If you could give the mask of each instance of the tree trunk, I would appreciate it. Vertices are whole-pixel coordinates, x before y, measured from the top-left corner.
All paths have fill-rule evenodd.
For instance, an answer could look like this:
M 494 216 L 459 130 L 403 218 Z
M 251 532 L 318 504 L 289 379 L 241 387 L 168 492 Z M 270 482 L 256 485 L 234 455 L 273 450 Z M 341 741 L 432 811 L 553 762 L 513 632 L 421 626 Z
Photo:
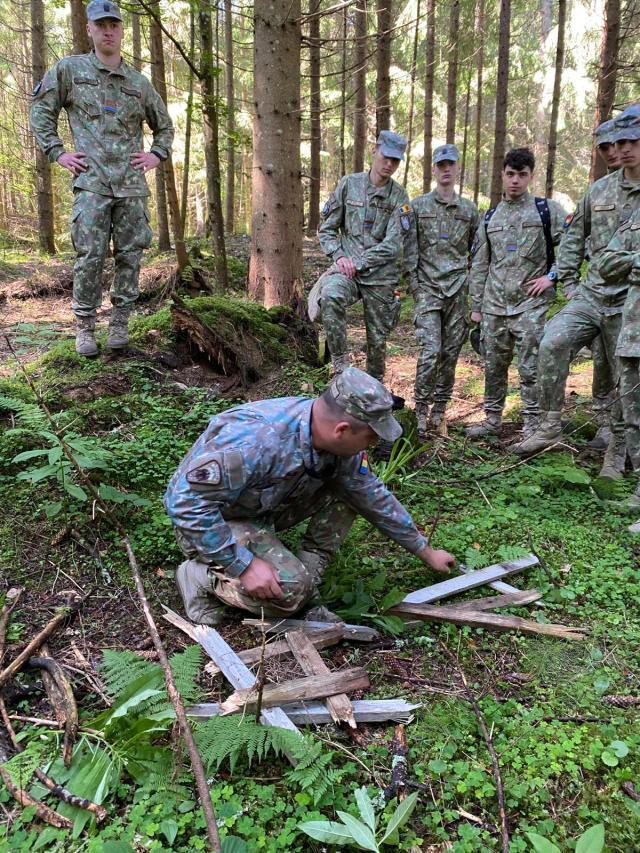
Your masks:
M 227 151 L 226 194 L 225 200 L 226 208 L 225 220 L 227 233 L 232 234 L 234 230 L 235 202 L 235 104 L 234 81 L 234 63 L 232 21 L 232 11 L 231 0 L 224 0 L 225 69 L 225 93 L 227 109 L 226 120 Z
M 356 0 L 354 7 L 354 14 L 356 45 L 356 65 L 354 73 L 354 81 L 355 103 L 353 125 L 354 150 L 353 155 L 353 172 L 360 172 L 364 170 L 364 161 L 367 132 L 366 107 L 366 86 L 367 44 L 366 40 L 367 30 L 367 21 L 366 0 Z
M 462 195 L 463 191 L 466 169 L 467 154 L 468 144 L 468 131 L 470 115 L 471 81 L 472 74 L 469 68 L 467 81 L 467 85 L 465 101 L 465 111 L 463 136 L 459 182 L 459 193 Z
M 341 67 L 341 92 L 340 115 L 340 175 L 346 175 L 346 159 L 345 142 L 346 120 L 347 88 L 346 82 L 347 78 L 347 73 L 346 69 L 347 61 L 347 36 L 348 8 L 344 7 L 341 11 L 342 19 Z
M 309 234 L 315 234 L 319 224 L 321 161 L 321 100 L 320 77 L 321 64 L 320 47 L 320 18 L 317 14 L 320 10 L 320 0 L 309 0 L 309 44 L 310 66 L 310 173 L 309 204 L 307 228 Z
M 496 92 L 496 105 L 494 143 L 491 195 L 491 205 L 495 206 L 500 200 L 502 193 L 502 182 L 501 173 L 505 152 L 508 97 L 509 63 L 510 33 L 511 0 L 501 0 L 500 11 L 499 45 L 498 56 L 498 72 Z
M 433 113 L 434 78 L 435 66 L 435 0 L 427 0 L 427 29 L 426 52 L 425 89 L 424 116 L 424 140 L 423 163 L 423 192 L 426 193 L 430 191 L 432 176 Z
M 413 138 L 413 127 L 415 96 L 415 86 L 417 67 L 417 61 L 419 38 L 421 0 L 417 0 L 416 7 L 416 18 L 414 34 L 412 60 L 410 79 L 409 118 L 407 137 L 408 141 L 406 153 L 405 166 L 403 178 L 403 185 L 406 189 L 410 165 L 411 155 L 411 149 Z
M 194 75 L 193 70 L 189 68 L 189 85 L 186 109 L 185 136 L 184 146 L 185 148 L 180 212 L 180 216 L 184 235 L 187 230 L 190 160 L 192 128 L 194 86 Z M 190 7 L 190 50 L 189 55 L 192 62 L 194 61 L 195 51 L 195 14 L 193 3 Z
M 618 67 L 618 53 L 621 24 L 621 0 L 606 0 L 603 31 L 598 76 L 598 86 L 594 124 L 594 129 L 610 118 L 614 102 Z M 606 174 L 606 166 L 594 148 L 592 152 L 590 180 L 596 180 Z
M 388 130 L 390 126 L 390 71 L 392 35 L 391 31 L 392 9 L 392 0 L 376 0 L 377 7 L 376 78 L 376 139 L 382 130 Z
M 478 0 L 475 28 L 475 33 L 478 46 L 476 97 L 475 146 L 474 180 L 473 193 L 474 204 L 478 204 L 480 185 L 480 168 L 481 146 L 482 118 L 483 92 L 483 72 L 485 39 L 484 35 L 485 23 L 485 0 Z
M 37 145 L 35 151 L 35 163 L 37 198 L 39 243 L 40 250 L 44 253 L 51 254 L 56 254 L 54 234 L 54 214 L 51 172 L 50 164 L 46 156 Z M 31 0 L 31 43 L 32 65 L 32 81 L 34 88 L 44 76 L 46 69 L 46 53 L 44 3 L 40 0 Z
M 171 244 L 167 203 L 165 171 L 166 161 L 160 163 L 154 172 L 156 210 L 158 238 L 158 247 L 160 252 L 170 252 L 172 248 Z M 166 93 L 162 96 L 161 89 L 164 85 L 164 58 L 162 54 L 162 31 L 153 16 L 150 20 L 149 34 L 150 38 L 151 70 L 151 77 L 154 88 L 158 91 L 166 102 Z M 159 15 L 159 6 L 156 10 Z
M 302 297 L 302 234 L 303 218 L 300 165 L 300 61 L 301 49 L 300 0 L 254 0 L 254 87 L 252 233 L 248 287 L 250 296 L 268 307 L 291 304 Z
M 87 21 L 86 14 L 86 6 L 84 0 L 70 0 L 71 18 L 73 54 L 81 54 L 90 53 L 92 46 L 86 28 Z
M 207 6 L 200 6 L 198 14 L 201 50 L 201 72 L 200 76 L 202 98 L 207 194 L 207 229 L 211 236 L 216 262 L 216 273 L 218 286 L 224 290 L 228 289 L 228 278 L 224 232 L 224 222 L 221 195 L 221 179 L 219 153 L 219 128 L 214 67 L 213 63 L 214 51 L 211 14 Z
M 446 137 L 447 143 L 455 143 L 457 104 L 457 78 L 458 74 L 459 38 L 460 0 L 451 0 L 449 35 L 449 51 L 447 93 L 447 114 Z
M 140 14 L 132 11 L 131 16 L 132 52 L 132 63 L 135 69 L 140 72 L 142 71 L 142 56 L 141 33 L 141 23 Z
M 553 197 L 556 152 L 557 148 L 557 130 L 565 47 L 565 31 L 567 7 L 567 0 L 558 0 L 558 28 L 555 67 L 555 72 L 548 145 L 545 196 Z
M 165 199 L 164 216 L 167 215 L 167 202 L 171 215 L 171 220 L 179 275 L 189 263 L 184 241 L 184 237 L 179 208 L 172 157 L 170 155 L 156 170 L 156 177 L 164 177 L 164 184 L 157 180 L 157 189 L 162 188 Z M 166 105 L 167 100 L 166 77 L 163 46 L 161 22 L 152 16 L 150 27 L 150 44 L 152 75 L 152 84 Z M 158 2 L 156 14 L 160 15 L 160 7 Z M 157 204 L 160 210 L 160 193 Z

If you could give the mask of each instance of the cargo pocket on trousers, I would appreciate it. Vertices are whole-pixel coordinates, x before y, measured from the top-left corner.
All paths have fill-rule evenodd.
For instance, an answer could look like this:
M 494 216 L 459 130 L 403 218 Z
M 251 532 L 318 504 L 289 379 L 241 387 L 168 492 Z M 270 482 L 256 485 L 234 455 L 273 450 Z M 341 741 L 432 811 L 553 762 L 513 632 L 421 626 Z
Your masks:
M 70 235 L 73 248 L 76 253 L 78 252 L 78 248 L 77 248 L 81 241 L 79 239 L 80 235 L 79 233 L 80 227 L 78 223 L 78 220 L 81 214 L 81 209 L 78 208 L 72 212 L 70 231 Z

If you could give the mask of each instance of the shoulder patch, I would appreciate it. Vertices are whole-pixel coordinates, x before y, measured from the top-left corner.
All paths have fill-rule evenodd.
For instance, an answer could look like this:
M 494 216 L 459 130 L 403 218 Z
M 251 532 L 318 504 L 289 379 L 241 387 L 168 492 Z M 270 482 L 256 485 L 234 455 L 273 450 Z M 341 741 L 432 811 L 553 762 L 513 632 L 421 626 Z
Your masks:
M 33 91 L 32 93 L 32 97 L 35 98 L 38 94 L 42 88 L 43 83 L 42 79 L 36 86 Z
M 362 475 L 369 473 L 369 467 L 368 456 L 366 452 L 363 452 L 361 458 L 359 469 L 359 473 Z
M 571 213 L 573 214 L 568 214 L 565 218 L 563 224 L 563 229 L 566 230 L 569 228 L 574 218 L 575 214 L 576 213 Z
M 406 204 L 401 205 L 399 209 L 401 213 L 405 213 L 406 214 L 410 213 L 412 209 L 410 205 L 408 203 L 404 203 Z
M 191 466 L 186 473 L 186 479 L 189 484 L 225 489 L 235 489 L 243 484 L 243 460 L 242 453 L 238 451 L 213 451 L 203 453 L 194 459 Z
M 336 200 L 335 193 L 332 193 L 327 199 L 321 211 L 321 216 L 325 219 L 336 205 Z

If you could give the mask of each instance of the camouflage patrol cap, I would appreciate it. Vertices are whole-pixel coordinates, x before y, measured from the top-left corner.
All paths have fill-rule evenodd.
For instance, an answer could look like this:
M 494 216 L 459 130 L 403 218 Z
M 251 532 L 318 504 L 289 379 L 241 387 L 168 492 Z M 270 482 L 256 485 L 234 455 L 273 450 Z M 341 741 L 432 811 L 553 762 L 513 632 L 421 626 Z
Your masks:
M 610 144 L 614 142 L 614 134 L 615 120 L 609 120 L 600 124 L 594 131 L 594 145 L 599 146 L 605 144 Z
M 390 158 L 403 160 L 408 141 L 402 136 L 394 132 L 387 130 L 382 130 L 378 136 L 377 143 L 383 155 Z
M 640 104 L 633 104 L 623 111 L 614 121 L 613 141 L 618 142 L 624 140 L 635 140 L 640 139 Z
M 402 435 L 402 428 L 392 415 L 394 401 L 391 393 L 376 379 L 356 368 L 350 367 L 335 377 L 329 387 L 329 391 L 337 405 L 346 413 L 369 425 L 385 441 L 394 441 Z
M 459 160 L 459 153 L 456 145 L 452 144 L 445 144 L 438 147 L 433 151 L 432 162 L 434 165 L 445 160 L 456 162 Z
M 86 11 L 88 21 L 96 21 L 109 18 L 117 20 L 122 22 L 123 20 L 118 6 L 110 0 L 92 0 L 88 5 Z

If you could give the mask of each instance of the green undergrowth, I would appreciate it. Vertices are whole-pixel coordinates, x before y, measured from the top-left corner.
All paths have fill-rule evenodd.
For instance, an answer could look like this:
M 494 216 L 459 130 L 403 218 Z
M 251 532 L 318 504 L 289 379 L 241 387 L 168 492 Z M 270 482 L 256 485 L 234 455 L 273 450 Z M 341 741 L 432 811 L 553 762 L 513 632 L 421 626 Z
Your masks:
M 420 469 L 398 466 L 388 475 L 389 484 L 438 547 L 445 548 L 472 569 L 522 555 L 534 547 L 545 563 L 513 577 L 513 585 L 542 591 L 544 605 L 503 612 L 589 629 L 584 642 L 430 625 L 405 630 L 385 612 L 407 592 L 441 579 L 360 520 L 324 576 L 323 600 L 350 621 L 372 623 L 390 634 L 390 650 L 372 653 L 357 645 L 343 647 L 339 664 L 366 665 L 373 683 L 367 697 L 404 697 L 422 703 L 407 729 L 409 777 L 418 787 L 418 803 L 394 848 L 416 852 L 448 844 L 455 853 L 500 850 L 495 779 L 478 723 L 443 644 L 457 657 L 492 736 L 502 771 L 513 853 L 533 850 L 527 832 L 539 833 L 564 851 L 576 850 L 576 839 L 589 828 L 604 824 L 606 850 L 624 853 L 638 849 L 640 810 L 621 787 L 640 778 L 640 733 L 635 712 L 612 706 L 606 696 L 637 695 L 640 672 L 640 546 L 626 531 L 627 520 L 607 510 L 594 489 L 597 460 L 565 453 L 548 454 L 522 465 L 495 445 L 469 443 L 453 428 L 450 442 Z M 70 384 L 103 382 L 113 368 L 108 363 L 79 361 L 62 342 L 29 371 L 51 405 L 57 426 L 83 449 L 87 469 L 94 482 L 105 485 L 113 508 L 128 529 L 147 584 L 160 599 L 172 586 L 171 575 L 181 557 L 161 503 L 167 481 L 210 417 L 235 401 L 208 398 L 203 389 L 179 389 L 162 383 L 138 360 L 118 365 L 120 391 L 79 403 L 69 396 Z M 41 828 L 30 809 L 16 810 L 5 789 L 0 792 L 0 803 L 12 818 L 0 827 L 0 849 L 127 853 L 133 849 L 191 851 L 206 848 L 203 821 L 184 758 L 176 748 L 159 673 L 149 662 L 106 658 L 103 673 L 123 709 L 119 716 L 104 717 L 95 697 L 81 703 L 83 725 L 95 732 L 78 746 L 76 770 L 103 756 L 93 770 L 67 778 L 72 790 L 110 774 L 101 793 L 110 816 L 100 829 L 90 821 L 79 832 Z M 240 839 L 238 851 L 317 851 L 334 848 L 309 839 L 298 827 L 302 822 L 336 820 L 338 811 L 359 818 L 355 792 L 364 785 L 373 799 L 391 777 L 393 726 L 368 726 L 356 744 L 330 726 L 308 747 L 309 764 L 297 776 L 282 756 L 283 744 L 266 743 L 246 719 L 246 730 L 209 729 L 198 735 L 211 762 L 208 773 L 222 833 Z M 0 380 L 0 564 L 11 567 L 11 583 L 44 590 L 58 567 L 78 581 L 89 557 L 70 557 L 68 546 L 51 546 L 55 533 L 68 524 L 102 543 L 99 580 L 114 597 L 127 595 L 128 567 L 104 519 L 93 517 L 91 503 L 67 487 L 80 484 L 72 473 L 57 479 L 54 440 L 36 412 L 32 395 L 20 377 Z M 24 742 L 34 743 L 20 771 L 28 776 L 29 764 L 54 757 L 60 735 L 27 727 Z M 326 374 L 298 368 L 284 379 L 281 394 L 320 391 Z M 45 463 L 55 465 L 51 476 L 20 478 Z M 47 456 L 13 461 L 17 455 L 47 448 Z M 568 429 L 579 428 L 587 416 L 577 409 Z M 137 684 L 116 679 L 134 665 Z M 58 806 L 42 789 L 27 781 L 33 793 Z M 302 531 L 294 530 L 285 537 L 293 547 Z M 321 766 L 323 785 L 308 782 Z M 394 806 L 387 806 L 380 824 L 390 821 Z M 195 650 L 186 664 L 193 682 Z M 201 680 L 189 698 L 203 698 Z M 92 626 L 85 618 L 82 628 L 90 641 Z M 484 589 L 465 594 L 468 599 L 490 593 Z M 616 488 L 632 491 L 631 481 Z M 577 430 L 576 447 L 585 440 Z M 17 712 L 29 713 L 28 701 Z

